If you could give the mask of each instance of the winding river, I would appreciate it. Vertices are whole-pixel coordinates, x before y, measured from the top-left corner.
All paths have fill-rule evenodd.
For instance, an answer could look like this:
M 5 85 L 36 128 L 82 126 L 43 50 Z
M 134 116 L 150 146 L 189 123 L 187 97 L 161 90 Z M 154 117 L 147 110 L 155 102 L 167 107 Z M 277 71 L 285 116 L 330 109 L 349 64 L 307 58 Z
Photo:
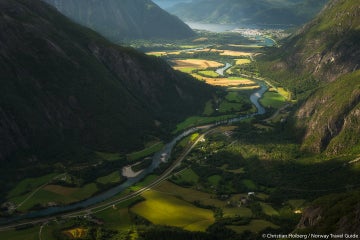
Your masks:
M 151 165 L 147 168 L 143 170 L 140 174 L 133 178 L 129 178 L 121 184 L 109 190 L 94 196 L 90 198 L 83 201 L 68 205 L 64 206 L 59 206 L 51 207 L 21 215 L 7 219 L 2 219 L 0 222 L 1 225 L 9 224 L 18 221 L 26 219 L 38 218 L 50 216 L 62 213 L 74 211 L 79 209 L 83 209 L 104 201 L 120 193 L 131 186 L 142 180 L 146 176 L 154 171 L 164 160 L 168 160 L 172 150 L 177 142 L 186 136 L 197 131 L 201 129 L 205 129 L 213 127 L 219 125 L 237 122 L 245 119 L 250 118 L 256 115 L 264 114 L 265 110 L 258 101 L 266 91 L 268 87 L 264 83 L 260 83 L 260 89 L 253 93 L 250 97 L 251 102 L 256 106 L 258 112 L 242 116 L 203 126 L 194 127 L 185 131 L 173 138 L 171 142 L 167 143 L 162 150 L 158 152 L 153 156 L 153 160 Z

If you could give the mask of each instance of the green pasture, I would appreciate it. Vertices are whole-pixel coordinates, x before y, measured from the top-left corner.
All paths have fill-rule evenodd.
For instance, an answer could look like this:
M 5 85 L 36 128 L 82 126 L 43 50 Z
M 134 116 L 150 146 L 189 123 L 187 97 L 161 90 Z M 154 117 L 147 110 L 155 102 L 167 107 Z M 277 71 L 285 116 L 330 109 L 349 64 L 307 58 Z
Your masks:
M 159 151 L 164 147 L 164 143 L 162 142 L 158 142 L 140 151 L 138 151 L 131 153 L 127 155 L 127 159 L 131 161 L 135 161 L 151 155 Z
M 167 194 L 151 190 L 143 193 L 142 195 L 146 200 L 137 204 L 131 208 L 131 211 L 147 219 L 155 224 L 162 225 L 166 225 L 171 226 L 180 227 L 186 230 L 195 231 L 205 231 L 207 227 L 214 223 L 215 221 L 212 210 L 198 208 L 191 204 L 185 201 L 179 199 Z
M 227 208 L 223 208 L 223 217 L 234 217 L 239 216 L 243 218 L 251 218 L 253 214 L 252 213 L 251 209 L 250 209 L 246 207 L 237 207 L 231 208 L 225 207 Z
M 55 177 L 59 174 L 53 173 L 53 174 L 49 174 L 41 177 L 33 178 L 28 178 L 23 180 L 16 185 L 16 187 L 11 190 L 7 196 L 10 199 L 19 196 L 24 196 L 24 200 L 28 194 L 29 194 L 37 188 L 49 182 Z M 20 202 L 15 202 L 18 203 Z
M 103 184 L 115 183 L 119 182 L 123 179 L 122 175 L 121 175 L 119 170 L 117 171 L 115 171 L 108 175 L 101 177 L 97 178 L 96 182 Z
M 197 73 L 206 77 L 208 77 L 215 78 L 220 76 L 219 74 L 214 71 L 208 70 L 201 70 L 203 71 L 198 71 Z
M 186 183 L 191 184 L 195 184 L 198 182 L 199 178 L 199 177 L 194 171 L 189 168 L 182 171 L 180 173 L 174 174 L 171 180 L 177 184 L 182 184 Z
M 265 214 L 269 216 L 279 216 L 279 212 L 275 210 L 272 206 L 266 203 L 261 202 L 260 205 L 262 209 L 262 210 L 264 213 Z
M 226 203 L 226 202 L 217 199 L 211 194 L 193 189 L 194 188 L 185 188 L 167 181 L 166 181 L 161 184 L 162 185 L 157 186 L 154 190 L 166 194 L 179 198 L 188 202 L 191 203 L 195 202 L 195 201 L 205 205 L 217 207 L 221 207 L 219 208 L 225 207 Z
M 122 155 L 120 153 L 116 153 L 102 152 L 96 152 L 97 155 L 101 158 L 108 161 L 116 161 L 122 159 Z
M 262 232 L 260 231 L 267 229 L 265 228 L 270 228 L 277 229 L 278 227 L 278 226 L 268 221 L 264 220 L 260 220 L 256 219 L 257 220 L 253 220 L 247 225 L 240 226 L 236 226 L 230 225 L 232 226 L 226 226 L 230 229 L 238 233 L 242 233 L 246 231 L 250 231 L 255 233 Z
M 276 92 L 266 92 L 260 100 L 260 103 L 265 107 L 279 108 L 283 106 L 286 102 L 286 100 L 283 96 Z
M 184 121 L 178 124 L 174 133 L 179 132 L 182 130 L 195 126 L 212 123 L 218 121 L 224 120 L 229 118 L 233 118 L 237 115 L 222 115 L 224 116 L 209 117 L 193 116 L 188 118 Z

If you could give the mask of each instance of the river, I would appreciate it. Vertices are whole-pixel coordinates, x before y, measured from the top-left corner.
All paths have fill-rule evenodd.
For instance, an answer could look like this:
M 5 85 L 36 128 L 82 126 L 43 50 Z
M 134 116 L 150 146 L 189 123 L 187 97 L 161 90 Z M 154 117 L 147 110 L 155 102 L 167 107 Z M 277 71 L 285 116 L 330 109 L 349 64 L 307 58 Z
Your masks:
M 2 219 L 0 222 L 1 225 L 9 224 L 18 221 L 26 219 L 38 218 L 55 215 L 66 212 L 70 212 L 78 209 L 82 209 L 104 201 L 120 193 L 126 189 L 140 181 L 145 177 L 153 172 L 160 164 L 160 163 L 169 159 L 172 150 L 178 141 L 187 136 L 201 129 L 213 127 L 219 125 L 237 122 L 245 119 L 250 118 L 256 115 L 264 114 L 265 110 L 258 101 L 266 91 L 268 87 L 264 84 L 260 83 L 261 88 L 254 92 L 250 97 L 251 102 L 256 106 L 257 112 L 252 114 L 241 116 L 234 118 L 218 122 L 204 126 L 200 126 L 189 129 L 185 131 L 173 138 L 171 142 L 167 143 L 162 150 L 158 152 L 153 156 L 153 160 L 151 165 L 135 177 L 129 178 L 121 184 L 109 190 L 94 196 L 90 198 L 83 201 L 68 205 L 51 207 L 44 209 L 28 213 L 7 219 Z

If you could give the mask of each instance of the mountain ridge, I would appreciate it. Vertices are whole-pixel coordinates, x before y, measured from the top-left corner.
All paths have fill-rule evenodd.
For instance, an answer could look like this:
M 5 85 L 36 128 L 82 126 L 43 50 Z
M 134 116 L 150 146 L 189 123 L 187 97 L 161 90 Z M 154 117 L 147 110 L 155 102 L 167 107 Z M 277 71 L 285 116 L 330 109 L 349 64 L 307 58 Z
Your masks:
M 105 0 L 101 1 L 93 0 L 42 0 L 54 6 L 61 12 L 73 20 L 98 32 L 109 39 L 115 42 L 120 42 L 126 39 L 171 39 L 188 38 L 194 36 L 194 32 L 184 23 L 176 17 L 168 13 L 159 7 L 150 0 L 124 0 L 120 1 L 112 0 Z
M 2 86 L 0 100 L 0 163 L 13 165 L 20 175 L 20 168 L 35 167 L 45 168 L 60 160 L 65 164 L 86 159 L 89 155 L 78 157 L 83 148 L 86 152 L 100 151 L 125 152 L 139 148 L 149 136 L 155 138 L 166 135 L 166 129 L 170 130 L 179 121 L 201 108 L 213 92 L 212 88 L 184 74 L 172 70 L 168 64 L 159 58 L 147 56 L 132 49 L 114 45 L 93 31 L 75 24 L 46 4 L 38 0 L 2 0 L 0 4 L 0 42 L 2 46 L 0 53 L 0 69 Z M 12 169 L 5 170 L 11 175 Z

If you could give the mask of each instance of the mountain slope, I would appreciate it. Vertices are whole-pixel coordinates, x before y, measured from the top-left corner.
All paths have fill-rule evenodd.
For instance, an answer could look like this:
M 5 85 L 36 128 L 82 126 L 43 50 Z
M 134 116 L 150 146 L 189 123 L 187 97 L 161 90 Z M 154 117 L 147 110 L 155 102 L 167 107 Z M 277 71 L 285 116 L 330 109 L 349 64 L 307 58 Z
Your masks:
M 196 111 L 210 95 L 212 90 L 203 84 L 185 75 L 174 71 L 161 59 L 146 56 L 132 49 L 120 47 L 112 44 L 94 32 L 71 22 L 48 5 L 38 0 L 1 0 L 0 5 L 0 77 L 1 81 L 0 96 L 0 165 L 13 164 L 17 171 L 26 166 L 46 167 L 51 161 L 81 161 L 75 153 L 84 148 L 91 151 L 109 151 L 124 152 L 138 147 L 148 135 L 158 136 L 163 133 L 163 128 L 174 126 L 175 122 Z M 5 171 L 12 172 L 7 167 Z
M 298 25 L 304 23 L 309 20 L 320 11 L 320 10 L 328 0 L 314 1 L 315 0 L 299 1 L 294 1 L 286 0 L 280 1 L 260 0 L 256 1 L 246 0 L 226 0 L 222 1 L 204 0 L 199 1 L 194 1 L 191 3 L 179 4 L 169 9 L 169 11 L 186 21 L 195 21 L 215 23 L 231 23 L 265 25 L 277 24 L 284 25 Z
M 177 17 L 171 15 L 159 7 L 150 0 L 98 0 L 44 0 L 55 7 L 65 15 L 77 22 L 93 29 L 109 39 L 113 41 L 118 42 L 124 39 L 174 39 L 187 38 L 194 35 L 193 31 Z

